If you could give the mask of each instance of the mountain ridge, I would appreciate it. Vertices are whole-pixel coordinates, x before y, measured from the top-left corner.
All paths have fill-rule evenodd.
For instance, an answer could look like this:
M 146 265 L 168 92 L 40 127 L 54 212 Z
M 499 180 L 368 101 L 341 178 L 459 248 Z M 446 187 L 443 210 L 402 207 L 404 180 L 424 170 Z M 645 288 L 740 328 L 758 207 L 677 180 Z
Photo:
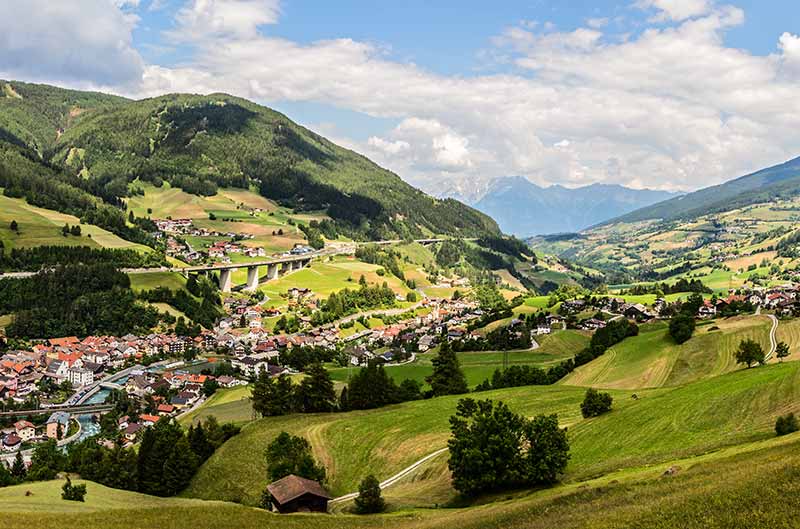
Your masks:
M 98 93 L 69 90 L 50 86 L 0 80 L 0 172 L 13 173 L 20 156 L 58 175 L 63 182 L 118 206 L 129 192 L 128 185 L 136 179 L 153 182 L 168 181 L 193 194 L 213 194 L 218 186 L 248 187 L 255 184 L 264 196 L 300 210 L 326 210 L 341 230 L 361 239 L 377 239 L 415 237 L 435 234 L 457 236 L 498 236 L 501 231 L 491 218 L 455 200 L 432 198 L 362 155 L 343 148 L 269 108 L 241 98 L 223 94 L 202 95 L 170 94 L 136 101 Z M 24 189 L 25 181 L 16 176 L 13 185 Z M 12 175 L 1 182 L 7 188 Z
M 472 206 L 496 219 L 503 230 L 519 236 L 579 231 L 619 215 L 673 196 L 675 193 L 647 189 L 638 190 L 615 184 L 596 183 L 576 188 L 568 188 L 558 184 L 547 187 L 541 187 L 520 176 L 514 176 L 495 179 L 484 196 Z

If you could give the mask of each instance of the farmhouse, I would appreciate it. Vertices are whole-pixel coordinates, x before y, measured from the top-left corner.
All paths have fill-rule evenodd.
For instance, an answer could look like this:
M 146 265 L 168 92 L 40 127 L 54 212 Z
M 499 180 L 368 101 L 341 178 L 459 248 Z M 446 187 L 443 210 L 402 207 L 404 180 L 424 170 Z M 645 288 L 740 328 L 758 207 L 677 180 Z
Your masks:
M 331 498 L 327 492 L 318 482 L 291 474 L 268 485 L 267 489 L 273 499 L 273 509 L 280 513 L 307 512 L 327 512 L 327 503 Z
M 59 425 L 61 436 L 65 436 L 68 433 L 70 416 L 68 412 L 58 411 L 52 414 L 48 419 L 46 425 L 46 434 L 48 438 L 55 439 L 59 439 Z

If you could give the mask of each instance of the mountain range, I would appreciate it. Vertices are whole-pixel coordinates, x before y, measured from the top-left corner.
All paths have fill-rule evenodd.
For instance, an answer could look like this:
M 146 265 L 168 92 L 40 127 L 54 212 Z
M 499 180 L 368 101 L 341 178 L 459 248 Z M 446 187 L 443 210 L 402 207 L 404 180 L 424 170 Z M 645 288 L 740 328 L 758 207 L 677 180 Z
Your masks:
M 778 165 L 772 166 L 718 185 L 709 187 L 642 208 L 616 218 L 608 219 L 604 224 L 620 222 L 632 222 L 653 219 L 672 220 L 696 218 L 700 216 L 728 211 L 758 203 L 762 203 L 784 198 L 788 198 L 800 194 L 800 156 Z
M 504 232 L 524 237 L 539 234 L 575 232 L 644 207 L 675 197 L 676 193 L 646 189 L 642 190 L 633 189 L 618 185 L 596 184 L 575 188 L 568 188 L 558 185 L 541 187 L 520 176 L 499 178 L 493 181 L 480 199 L 474 202 L 473 206 L 496 220 Z

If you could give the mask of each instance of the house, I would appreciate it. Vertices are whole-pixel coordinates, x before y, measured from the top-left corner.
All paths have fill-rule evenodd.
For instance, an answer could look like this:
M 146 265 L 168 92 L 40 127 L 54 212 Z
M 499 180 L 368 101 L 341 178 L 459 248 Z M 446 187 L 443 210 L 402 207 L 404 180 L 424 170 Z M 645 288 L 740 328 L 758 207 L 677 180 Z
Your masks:
M 703 318 L 711 318 L 717 315 L 717 306 L 710 301 L 706 299 L 703 304 L 699 307 L 698 312 L 698 317 Z
M 268 485 L 267 489 L 271 497 L 274 510 L 280 513 L 307 512 L 327 512 L 327 504 L 331 498 L 327 491 L 318 482 L 291 474 Z
M 46 434 L 48 438 L 54 439 L 58 439 L 66 435 L 69 428 L 70 414 L 63 411 L 57 411 L 50 415 L 46 423 Z
M 134 442 L 138 433 L 142 428 L 141 424 L 135 423 L 129 423 L 125 430 L 124 435 L 125 439 L 130 442 Z
M 418 348 L 420 352 L 424 352 L 428 350 L 435 345 L 436 337 L 433 335 L 426 334 L 419 339 L 418 344 Z
M 28 441 L 34 437 L 35 437 L 35 426 L 30 422 L 26 420 L 21 420 L 14 423 L 15 432 L 23 442 Z
M 73 367 L 68 370 L 67 378 L 73 386 L 81 387 L 91 385 L 94 380 L 94 373 L 88 369 L 81 367 L 77 368 Z
M 535 330 L 535 334 L 538 335 L 545 335 L 550 334 L 552 330 L 551 326 L 545 323 L 546 324 L 538 324 Z
M 21 445 L 22 441 L 20 437 L 14 432 L 11 432 L 4 437 L 2 445 L 3 450 L 8 451 L 14 451 L 18 450 Z
M 646 309 L 647 308 L 640 304 L 631 304 L 624 307 L 623 314 L 626 318 L 633 319 L 640 322 L 649 320 L 654 318 L 655 316 Z
M 48 366 L 45 372 L 45 376 L 49 377 L 55 380 L 59 384 L 67 379 L 68 372 L 69 366 L 66 361 L 56 360 L 52 360 Z
M 171 414 L 175 411 L 175 407 L 169 404 L 161 404 L 157 406 L 157 411 L 160 416 L 170 415 Z
M 605 321 L 593 318 L 591 318 L 584 321 L 580 324 L 580 328 L 584 330 L 595 330 L 600 329 L 606 327 L 606 323 Z

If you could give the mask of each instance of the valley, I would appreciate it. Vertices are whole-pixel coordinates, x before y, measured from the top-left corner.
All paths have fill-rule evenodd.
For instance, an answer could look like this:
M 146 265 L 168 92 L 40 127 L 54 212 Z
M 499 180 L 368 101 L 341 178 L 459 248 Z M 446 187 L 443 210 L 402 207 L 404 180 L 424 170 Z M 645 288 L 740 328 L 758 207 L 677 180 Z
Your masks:
M 569 203 L 577 209 L 576 233 L 536 236 L 524 242 L 500 230 L 530 235 L 454 200 L 429 197 L 359 154 L 340 147 L 269 108 L 224 93 L 205 96 L 175 94 L 137 101 L 10 81 L 0 102 L 0 318 L 0 510 L 30 527 L 294 527 L 723 527 L 782 526 L 794 519 L 799 433 L 778 431 L 778 424 L 800 409 L 799 195 L 794 189 L 795 162 L 750 175 L 736 185 L 682 195 L 606 187 L 529 189 L 533 194 L 562 193 L 555 206 L 528 213 L 552 217 Z M 470 442 L 496 435 L 485 448 L 524 452 L 529 469 L 563 438 L 564 464 L 548 479 L 500 478 L 474 493 L 463 490 L 458 445 L 473 429 L 510 427 L 510 438 L 479 431 Z M 326 510 L 332 515 L 277 514 L 280 495 L 269 489 L 296 472 L 315 478 L 304 493 L 321 499 L 294 510 Z M 354 516 L 369 476 L 375 479 L 384 514 Z M 522 194 L 517 181 L 496 202 L 525 227 L 539 224 L 506 203 Z M 65 474 L 88 488 L 85 502 L 59 500 Z M 283 438 L 292 470 L 275 475 L 275 458 L 264 454 Z M 549 419 L 552 446 L 528 436 Z M 464 410 L 490 405 L 497 411 L 473 420 Z M 608 406 L 596 413 L 587 404 L 595 391 Z M 471 463 L 480 466 L 502 458 L 486 456 Z

